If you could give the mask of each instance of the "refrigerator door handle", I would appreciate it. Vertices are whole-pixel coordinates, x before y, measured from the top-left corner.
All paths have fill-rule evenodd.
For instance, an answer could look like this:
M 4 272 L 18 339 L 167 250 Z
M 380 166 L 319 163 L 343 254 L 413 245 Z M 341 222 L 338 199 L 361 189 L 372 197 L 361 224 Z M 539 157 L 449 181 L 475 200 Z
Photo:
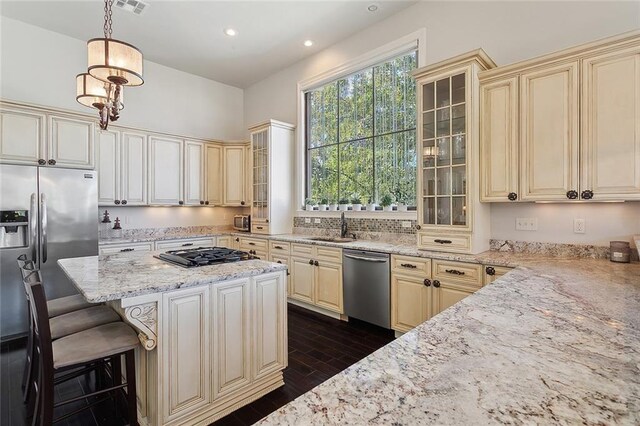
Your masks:
M 42 263 L 46 263 L 47 259 L 47 228 L 48 224 L 47 217 L 47 210 L 46 197 L 43 192 L 41 195 L 41 236 L 42 258 Z
M 31 248 L 31 259 L 37 267 L 38 264 L 38 244 L 37 237 L 38 233 L 37 212 L 37 194 L 32 192 L 30 200 L 29 221 L 30 240 L 29 244 Z

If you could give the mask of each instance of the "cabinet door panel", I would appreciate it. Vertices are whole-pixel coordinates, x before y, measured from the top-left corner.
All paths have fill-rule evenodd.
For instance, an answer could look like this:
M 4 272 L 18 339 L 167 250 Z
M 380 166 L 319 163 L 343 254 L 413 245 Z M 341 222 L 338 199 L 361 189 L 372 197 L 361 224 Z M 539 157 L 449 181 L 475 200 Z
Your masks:
M 121 151 L 122 191 L 121 198 L 126 201 L 127 205 L 147 205 L 147 137 L 142 134 L 123 132 L 122 134 Z
M 340 313 L 344 313 L 343 304 L 342 266 L 343 265 L 328 263 L 320 261 L 318 266 L 316 266 L 316 282 L 315 286 L 316 296 L 316 305 L 326 309 Z
M 582 158 L 582 190 L 593 190 L 594 199 L 640 199 L 640 48 L 635 48 L 597 56 L 583 61 L 582 103 L 583 107 Z
M 254 325 L 254 341 L 253 345 L 255 349 L 254 362 L 254 379 L 258 379 L 269 374 L 285 368 L 287 363 L 286 312 L 286 303 L 285 286 L 282 273 L 266 276 L 261 276 L 254 279 L 255 314 Z
M 291 297 L 301 301 L 313 304 L 314 302 L 314 266 L 309 264 L 309 259 L 292 257 L 291 260 L 290 272 L 291 286 Z
M 217 236 L 217 241 L 216 245 L 219 247 L 233 248 L 232 239 L 232 237 L 228 236 L 219 236 L 218 238 Z
M 94 168 L 94 139 L 95 127 L 93 121 L 87 121 L 62 117 L 50 116 L 50 132 L 49 159 L 55 160 L 56 166 L 76 168 Z
M 235 147 L 225 147 L 224 150 L 224 205 L 235 206 L 245 205 L 245 180 L 244 172 L 245 162 L 244 158 L 245 148 L 241 146 Z
M 483 85 L 481 89 L 481 105 L 482 117 L 480 121 L 481 133 L 481 185 L 483 201 L 507 201 L 509 193 L 518 191 L 518 133 L 518 109 L 517 76 Z
M 578 189 L 578 68 L 576 61 L 568 64 L 556 65 L 544 69 L 526 73 L 521 76 L 521 118 L 522 166 L 522 200 L 542 200 L 567 199 L 567 191 Z
M 223 148 L 217 145 L 206 145 L 206 194 L 205 201 L 209 201 L 209 205 L 220 205 L 223 201 L 223 163 L 222 159 L 223 155 Z
M 37 164 L 39 159 L 45 159 L 46 155 L 44 151 L 45 143 L 45 115 L 23 111 L 4 109 L 0 112 L 0 160 L 6 162 L 22 164 Z
M 393 329 L 405 333 L 428 319 L 430 315 L 429 308 L 429 288 L 424 285 L 424 278 L 408 277 L 392 274 L 391 287 L 391 324 Z
M 149 163 L 150 171 L 150 204 L 161 204 L 176 205 L 183 200 L 183 143 L 181 140 L 156 137 L 150 137 L 150 159 Z
M 250 316 L 249 279 L 244 279 L 212 287 L 213 301 L 213 315 L 214 333 L 212 350 L 214 358 L 214 376 L 213 397 L 216 399 L 250 383 L 251 379 L 251 362 L 250 339 L 251 334 Z
M 186 141 L 185 144 L 185 204 L 190 205 L 201 205 L 201 202 L 204 202 L 204 159 L 204 144 L 199 142 Z
M 120 153 L 120 132 L 112 131 L 98 130 L 98 145 L 97 149 L 98 155 L 97 163 L 98 179 L 98 202 L 101 204 L 114 205 L 115 200 L 120 200 Z
M 434 296 L 432 310 L 434 316 L 462 300 L 466 297 L 474 293 L 474 290 L 463 286 L 441 282 L 441 286 L 433 291 Z
M 209 317 L 210 299 L 208 287 L 199 287 L 195 289 L 177 291 L 164 294 L 163 342 L 162 346 L 164 361 L 164 377 L 169 383 L 161 388 L 165 391 L 165 403 L 164 417 L 166 421 L 178 415 L 182 411 L 206 404 L 210 401 L 210 379 L 209 368 L 210 328 Z

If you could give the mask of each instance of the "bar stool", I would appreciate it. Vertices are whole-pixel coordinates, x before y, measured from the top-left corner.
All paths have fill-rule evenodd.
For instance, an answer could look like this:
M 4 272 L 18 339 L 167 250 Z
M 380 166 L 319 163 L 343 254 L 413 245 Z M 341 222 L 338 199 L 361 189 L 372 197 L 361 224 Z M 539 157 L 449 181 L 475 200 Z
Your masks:
M 47 426 L 100 403 L 113 396 L 124 395 L 127 403 L 127 412 L 128 420 L 131 425 L 137 426 L 135 367 L 134 350 L 139 344 L 136 332 L 122 321 L 102 325 L 63 337 L 53 341 L 51 337 L 51 330 L 45 294 L 40 275 L 33 267 L 33 263 L 26 263 L 22 268 L 25 274 L 24 280 L 28 294 L 34 331 L 33 336 L 39 366 L 37 380 L 29 384 L 36 393 L 37 405 L 33 423 Z M 77 397 L 54 403 L 54 388 L 56 384 L 85 373 L 87 369 L 105 362 L 111 366 L 112 381 L 111 386 Z M 107 396 L 55 419 L 53 418 L 54 408 L 83 399 L 100 395 Z M 122 376 L 119 368 L 120 360 L 124 354 L 126 382 L 122 383 Z M 54 375 L 66 373 L 58 378 Z
M 118 314 L 108 307 L 100 304 L 91 304 L 85 301 L 83 303 L 77 302 L 75 296 L 69 296 L 67 301 L 56 299 L 47 302 L 48 309 L 51 305 L 59 315 L 50 318 L 51 336 L 53 340 L 94 327 L 121 320 Z M 23 391 L 23 401 L 28 404 L 28 411 L 32 411 L 34 402 L 31 393 L 31 388 L 28 384 L 33 380 L 37 361 L 34 360 L 33 327 L 32 318 L 30 313 L 29 302 L 26 309 L 29 313 L 29 331 L 27 343 L 27 355 L 23 375 L 22 387 Z M 24 280 L 27 273 L 38 273 L 32 261 L 27 259 L 26 255 L 20 255 L 17 260 Z M 77 310 L 65 312 L 72 307 L 84 307 Z M 25 294 L 28 303 L 28 292 L 25 286 Z M 24 268 L 29 263 L 31 272 Z M 37 279 L 41 281 L 39 274 Z

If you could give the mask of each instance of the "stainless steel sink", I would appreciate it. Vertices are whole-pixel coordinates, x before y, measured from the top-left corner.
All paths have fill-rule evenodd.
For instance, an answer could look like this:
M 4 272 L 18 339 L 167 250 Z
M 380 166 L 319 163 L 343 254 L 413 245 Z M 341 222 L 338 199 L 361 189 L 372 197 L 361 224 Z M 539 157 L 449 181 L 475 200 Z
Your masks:
M 321 237 L 315 237 L 309 238 L 309 240 L 314 241 L 332 242 L 335 243 L 344 243 L 353 242 L 357 240 L 351 238 L 331 237 L 325 237 L 319 236 Z

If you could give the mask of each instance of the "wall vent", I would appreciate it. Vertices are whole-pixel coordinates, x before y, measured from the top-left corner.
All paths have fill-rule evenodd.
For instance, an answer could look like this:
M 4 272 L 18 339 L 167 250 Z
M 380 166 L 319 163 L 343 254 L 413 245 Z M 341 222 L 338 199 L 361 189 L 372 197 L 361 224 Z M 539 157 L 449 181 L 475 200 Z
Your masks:
M 114 6 L 123 10 L 139 15 L 148 7 L 148 3 L 138 0 L 115 0 Z

